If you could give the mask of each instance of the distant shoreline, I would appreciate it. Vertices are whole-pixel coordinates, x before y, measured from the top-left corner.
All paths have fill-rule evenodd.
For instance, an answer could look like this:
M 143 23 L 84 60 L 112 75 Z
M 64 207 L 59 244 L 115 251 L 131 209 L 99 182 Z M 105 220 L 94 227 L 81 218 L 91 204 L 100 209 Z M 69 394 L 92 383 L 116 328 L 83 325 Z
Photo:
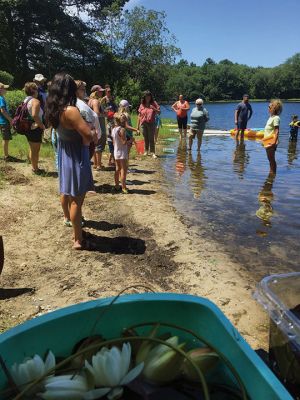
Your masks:
M 209 101 L 205 101 L 207 104 L 212 103 L 237 103 L 241 101 L 241 99 L 237 99 L 239 100 L 219 100 Z M 300 103 L 300 98 L 298 99 L 281 99 L 284 103 L 288 103 L 293 102 Z M 256 102 L 267 102 L 271 99 L 249 99 L 249 101 L 253 103 Z M 170 100 L 172 101 L 160 101 L 160 104 L 165 105 L 173 104 L 174 102 L 174 100 Z M 189 101 L 192 103 L 195 101 Z

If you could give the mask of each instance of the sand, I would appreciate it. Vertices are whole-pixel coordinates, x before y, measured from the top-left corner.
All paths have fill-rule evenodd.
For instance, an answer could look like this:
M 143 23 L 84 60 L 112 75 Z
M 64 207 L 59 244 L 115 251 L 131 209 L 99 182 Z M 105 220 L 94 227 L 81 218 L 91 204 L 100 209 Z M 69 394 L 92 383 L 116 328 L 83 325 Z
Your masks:
M 257 282 L 240 264 L 230 259 L 220 244 L 199 236 L 194 228 L 187 223 L 175 209 L 167 192 L 159 160 L 141 158 L 133 161 L 130 166 L 137 171 L 129 174 L 128 179 L 132 181 L 131 193 L 127 195 L 112 194 L 113 172 L 108 170 L 94 173 L 97 194 L 88 194 L 84 206 L 84 214 L 87 221 L 86 230 L 94 234 L 98 249 L 93 252 L 72 250 L 72 229 L 63 226 L 61 209 L 57 192 L 57 179 L 53 173 L 46 177 L 33 176 L 28 164 L 0 164 L 7 179 L 0 189 L 0 234 L 4 236 L 5 262 L 0 284 L 0 332 L 29 319 L 64 306 L 101 297 L 115 295 L 125 287 L 136 284 L 146 285 L 158 292 L 188 293 L 210 299 L 220 308 L 253 348 L 267 348 L 268 320 L 266 315 L 252 297 Z M 46 161 L 41 166 L 53 171 L 53 165 Z

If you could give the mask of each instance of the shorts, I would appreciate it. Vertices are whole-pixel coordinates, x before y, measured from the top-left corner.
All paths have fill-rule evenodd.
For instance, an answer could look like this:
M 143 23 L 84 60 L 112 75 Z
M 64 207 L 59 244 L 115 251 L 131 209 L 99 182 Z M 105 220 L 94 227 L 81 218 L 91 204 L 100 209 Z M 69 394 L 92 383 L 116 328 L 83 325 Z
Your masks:
M 189 139 L 191 136 L 194 140 L 197 134 L 197 138 L 198 137 L 203 135 L 204 130 L 194 129 L 190 129 L 189 133 L 188 131 L 188 135 Z
M 41 128 L 37 128 L 30 131 L 30 132 L 25 134 L 26 138 L 27 138 L 28 142 L 37 143 L 42 143 L 43 131 Z
M 10 126 L 11 125 L 7 124 L 5 125 L 0 125 L 0 132 L 2 136 L 3 140 L 12 140 L 12 136 Z
M 96 153 L 97 152 L 101 152 L 102 153 L 104 151 L 106 143 L 106 134 L 102 132 L 101 136 L 95 148 Z
M 158 128 L 162 127 L 162 123 L 160 115 L 156 115 L 155 118 L 155 124 L 156 128 Z
M 247 128 L 247 122 L 239 121 L 238 120 L 237 129 L 242 130 L 248 129 Z
M 108 141 L 109 152 L 112 154 L 114 153 L 114 146 L 112 141 Z
M 181 129 L 187 129 L 187 120 L 188 120 L 187 116 L 182 118 L 181 117 L 177 117 L 178 128 Z

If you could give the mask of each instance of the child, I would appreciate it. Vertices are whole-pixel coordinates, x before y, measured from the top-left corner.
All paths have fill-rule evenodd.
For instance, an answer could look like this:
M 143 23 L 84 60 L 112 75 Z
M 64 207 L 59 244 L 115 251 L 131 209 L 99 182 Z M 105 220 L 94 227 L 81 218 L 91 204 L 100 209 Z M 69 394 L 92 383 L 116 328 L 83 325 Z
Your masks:
M 126 134 L 126 118 L 123 114 L 116 113 L 114 117 L 115 125 L 112 130 L 112 136 L 114 148 L 114 157 L 116 165 L 115 176 L 115 191 L 120 191 L 120 187 L 119 183 L 121 178 L 122 193 L 127 195 L 128 191 L 126 185 L 126 179 L 128 164 L 128 145 L 132 144 L 132 140 L 127 141 Z
M 289 140 L 292 141 L 297 141 L 298 131 L 298 130 L 300 126 L 300 122 L 297 115 L 292 115 L 292 120 L 289 125 L 290 127 L 290 135 Z
M 279 116 L 282 111 L 282 104 L 280 100 L 271 100 L 269 106 L 269 110 L 270 116 L 266 124 L 264 131 L 264 137 L 263 141 L 268 139 L 268 143 L 264 143 L 264 147 L 265 147 L 270 166 L 270 174 L 275 175 L 277 166 L 275 158 L 275 154 L 277 147 L 279 139 L 279 134 L 280 118 Z M 270 136 L 272 136 L 272 141 L 269 140 Z
M 128 101 L 126 100 L 122 100 L 119 104 L 119 108 L 118 113 L 119 115 L 123 115 L 126 121 L 125 124 L 127 141 L 131 143 L 128 147 L 128 159 L 129 161 L 129 156 L 132 145 L 134 142 L 133 133 L 134 131 L 138 135 L 140 134 L 139 130 L 133 127 L 132 128 L 131 116 L 130 118 L 129 108 L 130 106 Z
M 156 114 L 155 119 L 155 125 L 156 129 L 155 136 L 155 142 L 156 144 L 158 140 L 158 136 L 160 127 L 162 127 L 162 123 L 161 119 L 160 112 Z
M 11 129 L 12 119 L 9 113 L 8 107 L 5 98 L 6 90 L 10 87 L 7 85 L 2 84 L 4 83 L 0 83 L 0 132 L 3 140 L 3 144 L 4 160 L 7 161 L 13 161 L 13 159 L 8 153 L 8 148 L 9 142 L 12 138 Z

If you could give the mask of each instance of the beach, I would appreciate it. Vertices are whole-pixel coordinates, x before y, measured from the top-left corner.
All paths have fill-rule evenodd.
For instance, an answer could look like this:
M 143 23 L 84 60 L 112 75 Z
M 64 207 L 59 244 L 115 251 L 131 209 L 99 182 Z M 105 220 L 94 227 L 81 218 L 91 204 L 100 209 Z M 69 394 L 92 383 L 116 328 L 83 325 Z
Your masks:
M 94 172 L 96 194 L 89 193 L 84 204 L 83 213 L 87 222 L 85 230 L 96 235 L 97 251 L 92 252 L 72 250 L 71 229 L 63 226 L 55 173 L 45 177 L 32 176 L 30 167 L 23 164 L 0 164 L 2 171 L 7 177 L 0 191 L 0 231 L 4 233 L 5 263 L 1 278 L 0 301 L 0 331 L 4 331 L 24 321 L 50 311 L 72 304 L 115 295 L 128 286 L 143 285 L 157 292 L 167 292 L 186 293 L 204 297 L 211 300 L 220 308 L 253 348 L 267 348 L 268 336 L 268 317 L 252 297 L 256 283 L 255 278 L 240 264 L 232 259 L 220 244 L 203 236 L 177 212 L 164 183 L 164 174 L 159 160 L 137 157 L 130 164 L 130 168 L 135 170 L 127 176 L 133 184 L 128 195 L 112 194 L 113 173 L 109 171 Z M 41 166 L 53 172 L 52 161 L 44 161 Z M 128 293 L 146 290 L 145 289 L 128 289 Z

